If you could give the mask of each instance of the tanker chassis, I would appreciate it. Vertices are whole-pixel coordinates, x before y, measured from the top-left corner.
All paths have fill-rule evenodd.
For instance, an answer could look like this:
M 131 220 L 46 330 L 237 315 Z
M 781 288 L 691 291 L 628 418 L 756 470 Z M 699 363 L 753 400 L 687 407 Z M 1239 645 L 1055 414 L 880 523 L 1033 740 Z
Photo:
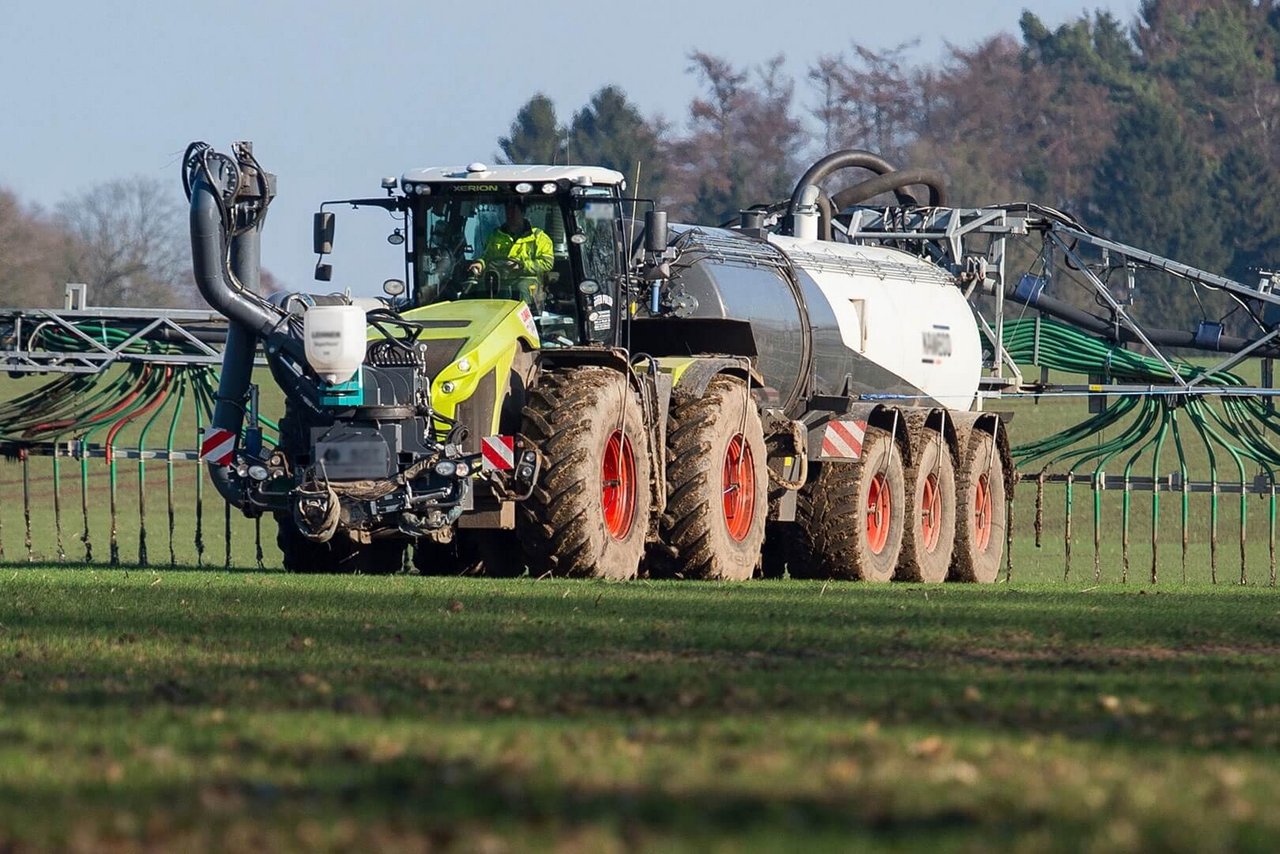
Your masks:
M 747 212 L 730 228 L 672 224 L 651 208 L 637 229 L 622 174 L 594 166 L 513 166 L 417 169 L 383 182 L 384 196 L 327 203 L 315 217 L 315 248 L 322 261 L 333 245 L 333 204 L 380 208 L 396 223 L 388 241 L 404 250 L 405 279 L 384 282 L 385 300 L 299 293 L 258 296 L 260 230 L 275 187 L 245 142 L 226 155 L 194 142 L 184 160 L 196 280 L 204 297 L 231 322 L 216 406 L 201 446 L 219 494 L 247 515 L 273 515 L 286 569 L 299 572 L 396 572 L 411 545 L 419 572 L 744 579 L 759 575 L 815 578 L 994 581 L 1005 545 L 1006 497 L 1012 486 L 1007 439 L 997 416 L 975 411 L 983 358 L 976 319 L 962 288 L 971 272 L 945 268 L 898 249 L 839 241 L 839 210 L 887 191 L 913 206 L 909 186 L 926 186 L 932 206 L 942 204 L 941 179 L 921 170 L 898 170 L 867 152 L 836 152 L 811 167 L 785 205 Z M 543 267 L 478 263 L 513 203 L 552 247 Z M 254 421 L 252 363 L 259 345 L 287 401 L 277 448 L 264 447 Z M 844 168 L 868 170 L 873 175 L 830 196 L 819 185 Z M 317 263 L 317 279 L 331 280 L 331 265 Z

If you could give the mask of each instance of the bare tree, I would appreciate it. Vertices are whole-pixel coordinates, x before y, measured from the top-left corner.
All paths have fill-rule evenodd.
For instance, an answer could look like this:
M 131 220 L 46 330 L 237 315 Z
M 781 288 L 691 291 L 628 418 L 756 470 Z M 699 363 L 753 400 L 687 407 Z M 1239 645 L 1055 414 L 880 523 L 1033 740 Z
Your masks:
M 678 206 L 698 221 L 709 222 L 732 215 L 735 211 L 752 203 L 773 201 L 789 193 L 796 174 L 797 153 L 802 146 L 802 125 L 792 112 L 794 84 L 782 71 L 783 59 L 780 55 L 750 71 L 736 68 L 723 59 L 700 52 L 693 53 L 691 71 L 699 76 L 706 92 L 690 104 L 689 134 L 672 145 L 673 161 L 682 172 L 672 193 Z
M 185 209 L 170 185 L 139 175 L 129 179 L 114 180 L 92 187 L 58 205 L 57 221 L 66 233 L 62 259 L 65 279 L 89 284 L 91 301 L 104 305 L 184 306 L 197 303 L 190 263 L 189 248 L 183 229 Z
M 883 51 L 875 51 L 854 43 L 850 58 L 842 54 L 820 57 L 807 74 L 819 97 L 818 105 L 810 111 L 822 127 L 827 151 L 843 148 L 862 148 L 871 150 L 893 160 L 899 160 L 916 137 L 919 111 L 919 91 L 913 69 L 904 64 L 906 52 L 915 46 L 917 42 L 908 42 Z
M 0 305 L 46 307 L 60 304 L 63 284 L 57 261 L 62 240 L 58 229 L 41 210 L 24 206 L 15 194 L 0 187 Z

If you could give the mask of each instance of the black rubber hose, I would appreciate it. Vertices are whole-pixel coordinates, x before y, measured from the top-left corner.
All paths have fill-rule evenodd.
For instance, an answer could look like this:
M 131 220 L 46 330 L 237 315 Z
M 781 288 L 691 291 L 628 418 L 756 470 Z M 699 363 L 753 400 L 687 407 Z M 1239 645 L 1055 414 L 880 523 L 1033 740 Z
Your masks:
M 801 176 L 794 189 L 787 210 L 787 216 L 794 215 L 800 204 L 801 195 L 806 187 L 816 184 L 835 172 L 847 168 L 863 168 L 880 175 L 896 171 L 895 167 L 886 160 L 873 152 L 855 149 L 847 149 L 831 153 L 818 160 Z
M 939 207 L 947 205 L 947 199 L 944 176 L 936 170 L 920 168 L 913 168 L 890 172 L 859 183 L 838 192 L 831 199 L 836 210 L 840 211 L 886 192 L 892 191 L 896 193 L 908 186 L 923 185 L 929 190 L 928 206 Z
M 216 190 L 203 175 L 198 175 L 192 185 L 189 217 L 194 279 L 201 294 L 211 307 L 232 321 L 239 322 L 256 335 L 266 340 L 276 328 L 283 316 L 282 312 L 255 294 L 235 288 L 227 278 L 225 261 L 226 231 Z M 302 341 L 284 336 L 280 344 L 299 358 L 302 354 Z
M 1011 289 L 1006 291 L 1006 299 L 1028 306 L 1114 343 L 1141 343 L 1141 339 L 1129 328 L 1089 313 L 1067 303 L 1045 295 L 1040 295 L 1033 300 L 1020 297 Z M 1253 343 L 1247 339 L 1225 335 L 1218 338 L 1215 347 L 1207 347 L 1198 342 L 1196 332 L 1159 328 L 1143 329 L 1148 339 L 1155 345 L 1218 352 L 1238 352 Z M 1280 345 L 1264 345 L 1253 352 L 1257 357 L 1280 357 Z

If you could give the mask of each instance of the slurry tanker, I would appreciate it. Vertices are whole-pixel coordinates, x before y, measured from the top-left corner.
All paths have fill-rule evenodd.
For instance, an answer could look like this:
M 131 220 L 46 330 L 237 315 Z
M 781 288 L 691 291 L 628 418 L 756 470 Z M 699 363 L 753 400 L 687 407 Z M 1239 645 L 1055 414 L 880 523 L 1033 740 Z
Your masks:
M 330 282 L 336 206 L 379 208 L 392 220 L 389 242 L 403 252 L 404 278 L 386 280 L 382 299 L 350 297 L 349 292 L 258 295 L 260 232 L 276 186 L 243 142 L 226 155 L 194 142 L 184 159 L 195 276 L 202 295 L 230 321 L 214 416 L 202 438 L 202 451 L 220 495 L 246 514 L 274 516 L 286 568 L 299 572 L 396 572 L 409 554 L 419 572 L 746 579 L 754 575 L 871 580 L 994 581 L 1001 562 L 1012 477 L 1008 441 L 999 417 L 979 410 L 985 346 L 969 298 L 986 273 L 968 257 L 951 263 L 893 246 L 850 242 L 845 209 L 890 192 L 903 210 L 945 205 L 943 180 L 930 170 L 899 170 L 867 151 L 839 151 L 813 164 L 785 203 L 742 212 L 739 221 L 719 226 L 668 223 L 664 213 L 628 195 L 621 173 L 591 166 L 484 165 L 414 169 L 382 182 L 383 195 L 324 204 L 314 221 L 317 279 Z M 263 443 L 257 423 L 253 367 L 259 349 L 286 399 L 278 446 Z M 484 262 L 512 205 L 550 249 L 537 265 L 524 258 Z M 853 175 L 837 193 L 823 189 Z

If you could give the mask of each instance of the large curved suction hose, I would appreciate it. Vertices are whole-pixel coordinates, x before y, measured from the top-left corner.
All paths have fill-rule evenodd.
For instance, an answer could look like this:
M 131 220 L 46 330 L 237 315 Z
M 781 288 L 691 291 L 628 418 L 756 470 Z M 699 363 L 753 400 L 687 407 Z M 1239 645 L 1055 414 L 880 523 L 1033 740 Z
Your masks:
M 190 207 L 190 227 L 194 274 L 199 291 L 211 307 L 231 320 L 242 324 L 252 332 L 265 337 L 277 326 L 283 316 L 280 310 L 243 288 L 227 280 L 227 238 L 220 201 L 216 196 L 217 190 L 201 176 L 193 183 Z
M 238 162 L 214 153 L 205 143 L 192 143 L 184 160 L 184 184 L 189 196 L 189 219 L 194 279 L 203 298 L 229 321 L 215 406 L 210 426 L 240 434 L 258 339 L 272 357 L 272 373 L 290 398 L 314 409 L 297 369 L 290 371 L 284 363 L 305 364 L 304 344 L 289 323 L 287 312 L 253 292 L 260 279 L 260 232 L 272 192 L 269 178 L 258 166 L 247 143 L 235 146 Z M 228 467 L 209 466 L 211 478 L 219 494 L 233 506 L 243 507 L 243 499 Z M 258 178 L 258 187 L 246 187 L 246 175 Z
M 898 193 L 901 201 L 901 193 L 906 187 L 920 185 L 925 186 L 929 191 L 928 205 L 932 207 L 941 207 L 947 204 L 945 179 L 941 173 L 935 170 L 918 168 L 899 170 L 877 176 L 844 189 L 836 193 L 831 200 L 835 210 L 839 211 L 890 191 Z M 912 204 L 917 204 L 913 196 Z
M 869 151 L 854 149 L 847 149 L 831 153 L 818 160 L 801 176 L 793 191 L 787 211 L 788 216 L 794 215 L 801 204 L 801 197 L 806 187 L 816 184 L 835 172 L 847 168 L 863 168 L 880 175 L 896 171 L 894 166 L 883 158 Z

